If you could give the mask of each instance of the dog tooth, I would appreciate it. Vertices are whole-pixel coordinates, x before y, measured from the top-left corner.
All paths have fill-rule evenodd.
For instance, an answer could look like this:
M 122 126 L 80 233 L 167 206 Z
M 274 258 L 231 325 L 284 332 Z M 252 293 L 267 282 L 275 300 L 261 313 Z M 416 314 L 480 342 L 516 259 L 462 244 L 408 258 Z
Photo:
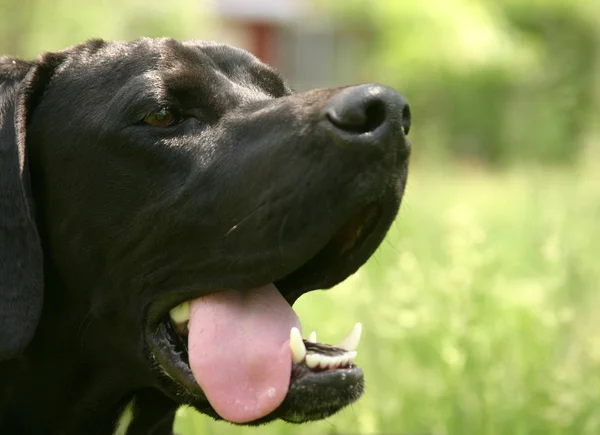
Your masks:
M 352 361 L 351 359 L 351 355 L 347 354 L 343 355 L 342 366 L 346 367 L 350 365 Z
M 320 367 L 324 369 L 327 368 L 335 368 L 339 367 L 344 357 L 344 355 L 333 356 L 329 356 L 321 355 Z
M 330 367 L 331 365 L 331 357 L 326 356 L 322 356 L 319 363 L 319 367 L 322 369 L 325 369 Z
M 307 339 L 308 342 L 315 343 L 317 342 L 317 336 L 316 331 L 314 331 L 310 333 Z
M 302 340 L 301 334 L 298 328 L 292 327 L 290 331 L 290 346 L 292 354 L 292 359 L 294 363 L 300 363 L 305 358 L 306 354 L 306 349 L 304 344 Z
M 353 362 L 357 355 L 357 352 L 355 351 L 350 351 L 352 352 L 347 352 L 346 355 L 348 358 L 348 362 L 351 363 Z
M 340 357 L 340 367 L 347 367 L 350 363 L 350 359 L 348 355 L 346 354 L 341 356 Z
M 332 361 L 331 362 L 330 367 L 335 368 L 337 368 L 343 365 L 344 357 L 345 359 L 344 355 L 337 355 L 339 356 L 332 357 Z
M 360 341 L 361 336 L 362 332 L 362 327 L 361 323 L 357 323 L 347 337 L 334 346 L 345 350 L 351 352 L 356 350 Z
M 179 324 L 185 323 L 185 322 L 189 321 L 190 315 L 190 305 L 187 301 L 170 310 L 169 314 L 174 323 Z
M 339 366 L 339 357 L 341 356 L 329 356 L 327 360 L 328 364 L 328 367 L 333 368 L 335 368 Z
M 318 354 L 310 353 L 312 354 L 307 354 L 305 359 L 305 363 L 308 367 L 313 369 L 319 366 L 320 362 L 322 358 L 322 355 Z

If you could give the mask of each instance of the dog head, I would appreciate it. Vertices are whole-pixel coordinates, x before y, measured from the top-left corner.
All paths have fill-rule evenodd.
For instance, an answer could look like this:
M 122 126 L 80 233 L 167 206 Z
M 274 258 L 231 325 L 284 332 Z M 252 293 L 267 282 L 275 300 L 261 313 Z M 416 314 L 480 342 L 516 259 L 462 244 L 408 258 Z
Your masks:
M 277 418 L 297 423 L 327 417 L 357 399 L 363 391 L 362 370 L 352 363 L 357 332 L 338 347 L 301 340 L 299 320 L 290 307 L 299 296 L 313 290 L 329 288 L 351 275 L 371 256 L 384 237 L 399 208 L 408 172 L 410 112 L 404 98 L 390 88 L 374 84 L 294 93 L 275 71 L 240 49 L 212 43 L 141 39 L 130 43 L 93 41 L 26 63 L 4 58 L 0 63 L 0 189 L 0 323 L 0 360 L 9 360 L 26 351 L 41 357 L 48 334 L 61 334 L 60 340 L 80 344 L 82 360 L 102 360 L 105 368 L 124 378 L 128 389 L 154 387 L 179 404 L 190 404 L 208 415 L 238 423 L 260 423 Z

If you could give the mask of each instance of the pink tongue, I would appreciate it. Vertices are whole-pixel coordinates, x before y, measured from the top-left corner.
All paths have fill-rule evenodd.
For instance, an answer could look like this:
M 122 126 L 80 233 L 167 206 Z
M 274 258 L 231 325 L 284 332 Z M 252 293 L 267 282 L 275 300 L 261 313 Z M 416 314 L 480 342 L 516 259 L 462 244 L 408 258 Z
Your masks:
M 235 423 L 248 422 L 267 415 L 279 406 L 287 394 L 291 373 L 291 353 L 289 345 L 290 329 L 295 326 L 300 328 L 300 323 L 294 311 L 272 283 L 262 287 L 246 291 L 228 290 L 191 301 L 190 312 L 188 344 L 189 362 L 196 381 L 205 393 L 210 404 L 221 417 Z

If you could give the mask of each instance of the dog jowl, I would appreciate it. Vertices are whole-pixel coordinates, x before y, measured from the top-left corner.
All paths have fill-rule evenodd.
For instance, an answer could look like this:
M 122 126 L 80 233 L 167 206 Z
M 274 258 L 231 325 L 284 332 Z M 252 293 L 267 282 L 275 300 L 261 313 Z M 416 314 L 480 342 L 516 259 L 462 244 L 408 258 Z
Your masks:
M 398 212 L 406 181 L 409 152 L 410 111 L 404 98 L 390 87 L 368 84 L 295 93 L 275 71 L 243 50 L 209 42 L 179 42 L 169 39 L 143 39 L 132 42 L 92 41 L 29 61 L 0 57 L 0 433 L 111 434 L 125 408 L 132 410 L 127 434 L 171 434 L 176 407 L 189 404 L 206 415 L 240 424 L 257 424 L 279 419 L 297 423 L 326 418 L 361 397 L 364 376 L 354 360 L 360 324 L 337 346 L 320 343 L 303 332 L 292 306 L 298 297 L 312 290 L 330 288 L 355 272 L 376 250 Z

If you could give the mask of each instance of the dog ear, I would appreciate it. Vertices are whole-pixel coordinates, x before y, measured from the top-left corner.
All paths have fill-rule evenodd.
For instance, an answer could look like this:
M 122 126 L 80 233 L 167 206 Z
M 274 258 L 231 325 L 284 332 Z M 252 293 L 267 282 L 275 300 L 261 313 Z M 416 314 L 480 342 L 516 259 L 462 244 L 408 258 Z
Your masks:
M 29 344 L 34 335 L 42 311 L 44 278 L 42 248 L 33 213 L 33 201 L 30 184 L 26 148 L 26 133 L 28 118 L 50 78 L 53 62 L 26 62 L 11 58 L 0 57 L 0 361 L 10 360 L 21 353 Z

